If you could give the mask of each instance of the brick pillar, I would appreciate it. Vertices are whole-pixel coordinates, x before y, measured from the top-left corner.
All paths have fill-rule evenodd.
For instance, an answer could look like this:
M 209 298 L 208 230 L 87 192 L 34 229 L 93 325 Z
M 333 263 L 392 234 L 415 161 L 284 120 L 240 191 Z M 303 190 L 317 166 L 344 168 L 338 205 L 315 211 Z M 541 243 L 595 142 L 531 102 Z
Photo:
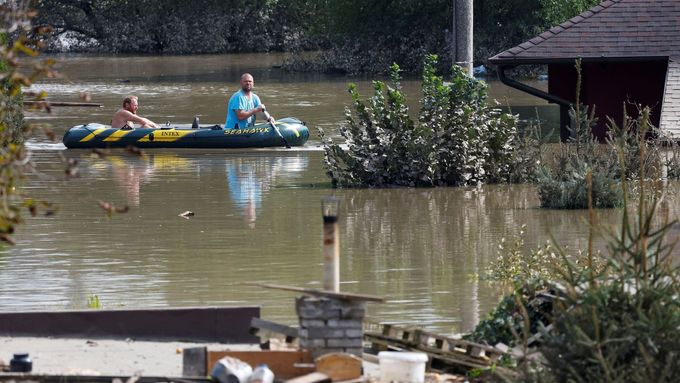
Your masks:
M 351 301 L 325 297 L 300 296 L 296 298 L 296 309 L 299 320 L 299 343 L 301 348 L 309 350 L 314 358 L 331 352 L 344 352 L 361 357 L 363 350 L 363 321 L 366 310 L 366 301 Z

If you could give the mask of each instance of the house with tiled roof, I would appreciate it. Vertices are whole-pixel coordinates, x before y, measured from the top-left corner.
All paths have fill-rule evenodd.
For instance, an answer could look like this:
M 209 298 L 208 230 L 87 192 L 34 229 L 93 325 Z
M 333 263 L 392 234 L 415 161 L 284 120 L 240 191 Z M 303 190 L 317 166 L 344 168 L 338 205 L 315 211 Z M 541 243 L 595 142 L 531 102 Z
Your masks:
M 680 0 L 607 0 L 575 17 L 517 46 L 497 54 L 488 60 L 498 66 L 500 79 L 506 84 L 560 105 L 560 122 L 562 139 L 569 137 L 569 106 L 575 102 L 576 80 L 575 59 L 582 58 L 582 79 L 581 102 L 595 107 L 598 123 L 594 130 L 596 136 L 603 138 L 606 133 L 606 116 L 612 117 L 619 125 L 623 115 L 624 102 L 630 115 L 635 115 L 637 110 L 632 104 L 641 104 L 652 108 L 652 124 L 680 139 Z M 508 70 L 519 65 L 548 65 L 548 92 L 527 85 L 506 75 Z

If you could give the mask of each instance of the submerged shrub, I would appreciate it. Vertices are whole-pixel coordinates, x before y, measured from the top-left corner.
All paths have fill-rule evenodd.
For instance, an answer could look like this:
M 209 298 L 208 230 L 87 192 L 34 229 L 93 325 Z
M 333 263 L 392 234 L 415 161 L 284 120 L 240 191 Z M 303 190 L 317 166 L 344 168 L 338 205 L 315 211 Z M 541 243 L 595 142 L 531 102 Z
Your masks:
M 321 130 L 325 151 L 325 164 L 334 186 L 431 186 L 433 182 L 433 174 L 431 150 L 426 140 L 426 133 L 409 118 L 405 95 L 401 92 L 399 70 L 395 63 L 391 69 L 393 87 L 374 80 L 374 96 L 366 102 L 362 101 L 355 85 L 350 83 L 349 89 L 356 112 L 356 117 L 346 108 L 346 125 L 342 127 L 341 134 L 346 140 L 347 150 L 325 139 Z
M 340 131 L 347 144 L 347 150 L 326 138 L 321 130 L 325 153 L 325 165 L 334 185 L 350 187 L 421 186 L 448 185 L 453 186 L 474 185 L 487 182 L 508 182 L 514 166 L 512 162 L 516 157 L 513 144 L 517 137 L 517 116 L 503 113 L 488 105 L 486 86 L 483 82 L 470 77 L 458 66 L 454 66 L 449 83 L 436 74 L 437 57 L 431 54 L 424 63 L 421 108 L 417 123 L 409 117 L 405 94 L 401 92 L 399 68 L 396 64 L 391 67 L 392 86 L 374 80 L 374 95 L 367 101 L 362 101 L 353 83 L 349 87 L 355 113 L 346 107 L 346 123 Z
M 553 322 L 553 330 L 544 334 L 544 342 L 540 348 L 550 372 L 559 381 L 606 381 L 669 382 L 680 376 L 680 272 L 672 260 L 673 244 L 665 243 L 665 237 L 675 221 L 659 225 L 655 216 L 659 201 L 657 191 L 646 192 L 642 174 L 639 178 L 640 199 L 637 214 L 629 215 L 625 209 L 620 229 L 610 233 L 608 266 L 602 275 L 594 277 L 589 270 L 579 271 L 567 262 L 569 271 L 559 283 L 563 292 L 561 300 L 556 301 Z
M 548 322 L 548 317 L 552 309 L 552 302 L 544 298 L 538 296 L 540 292 L 546 291 L 546 285 L 538 281 L 531 281 L 520 286 L 510 295 L 506 295 L 496 307 L 483 319 L 479 323 L 471 333 L 464 335 L 463 339 L 495 346 L 500 342 L 512 347 L 518 343 L 517 335 L 523 331 L 524 325 L 528 322 L 532 333 L 538 332 L 542 324 Z
M 666 243 L 666 237 L 677 221 L 657 216 L 663 195 L 660 183 L 651 182 L 643 165 L 636 176 L 636 211 L 630 212 L 628 180 L 623 178 L 620 185 L 623 198 L 622 220 L 618 228 L 607 230 L 608 245 L 604 265 L 598 264 L 599 259 L 593 251 L 593 236 L 595 232 L 595 219 L 592 210 L 590 217 L 591 232 L 587 251 L 580 261 L 566 256 L 556 243 L 553 248 L 561 261 L 555 263 L 553 275 L 541 284 L 553 298 L 550 310 L 539 318 L 527 298 L 527 286 L 533 286 L 533 282 L 519 284 L 513 295 L 504 299 L 489 319 L 481 323 L 472 335 L 478 339 L 505 340 L 515 343 L 527 355 L 538 355 L 539 359 L 516 357 L 518 375 L 512 381 L 585 382 L 598 381 L 671 382 L 680 375 L 680 269 L 673 258 L 674 243 Z M 637 135 L 638 163 L 644 164 L 646 156 L 653 150 L 654 142 L 647 140 L 644 129 Z M 517 254 L 522 242 L 517 242 L 515 247 L 506 247 L 510 254 L 496 261 L 496 266 L 508 267 L 509 260 L 532 258 L 528 255 Z M 623 140 L 618 140 L 617 152 L 622 174 L 627 174 L 624 165 L 632 154 Z M 519 270 L 518 275 L 528 278 L 532 272 Z M 539 334 L 537 343 L 529 344 L 530 337 L 536 339 Z
M 579 59 L 575 64 L 577 75 L 576 102 L 574 106 L 570 108 L 569 114 L 573 123 L 571 130 L 571 137 L 567 143 L 560 143 L 558 149 L 554 154 L 551 162 L 546 162 L 539 167 L 537 174 L 538 193 L 541 207 L 561 209 L 583 209 L 589 207 L 589 194 L 592 199 L 592 206 L 596 208 L 608 208 L 621 206 L 622 200 L 619 184 L 618 162 L 611 152 L 602 146 L 592 134 L 592 130 L 596 123 L 595 109 L 580 104 L 581 67 Z M 592 185 L 589 193 L 586 177 L 588 173 L 592 173 Z

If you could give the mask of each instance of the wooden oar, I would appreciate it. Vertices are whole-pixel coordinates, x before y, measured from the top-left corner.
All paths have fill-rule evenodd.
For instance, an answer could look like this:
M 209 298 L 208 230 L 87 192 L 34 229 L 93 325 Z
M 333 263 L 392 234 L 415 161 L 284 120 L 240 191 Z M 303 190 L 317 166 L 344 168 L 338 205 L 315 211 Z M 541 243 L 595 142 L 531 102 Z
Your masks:
M 291 147 L 278 128 L 271 120 L 271 117 L 268 112 L 264 109 L 263 108 L 262 112 L 269 123 L 273 128 L 282 140 L 285 145 L 285 147 L 290 149 Z

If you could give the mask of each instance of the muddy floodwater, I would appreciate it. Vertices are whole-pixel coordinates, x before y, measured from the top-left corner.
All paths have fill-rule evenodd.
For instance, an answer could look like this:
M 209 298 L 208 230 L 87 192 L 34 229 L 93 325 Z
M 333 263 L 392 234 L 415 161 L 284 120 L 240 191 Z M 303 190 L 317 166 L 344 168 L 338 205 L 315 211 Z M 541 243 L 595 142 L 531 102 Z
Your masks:
M 274 117 L 294 116 L 306 122 L 313 135 L 303 148 L 256 150 L 148 150 L 142 158 L 117 149 L 103 159 L 86 150 L 69 150 L 38 135 L 28 141 L 37 172 L 28 176 L 24 184 L 30 196 L 50 201 L 58 207 L 56 215 L 29 217 L 14 236 L 18 244 L 0 251 L 0 310 L 31 310 L 85 308 L 88 295 L 97 295 L 105 308 L 135 308 L 228 305 L 261 305 L 264 319 L 295 324 L 294 293 L 251 287 L 248 281 L 319 289 L 322 275 L 321 198 L 334 193 L 340 200 L 341 290 L 383 296 L 389 302 L 369 305 L 369 316 L 380 321 L 421 326 L 436 332 L 453 333 L 470 330 L 499 301 L 499 289 L 479 278 L 495 255 L 502 237 L 513 238 L 523 224 L 527 225 L 527 249 L 543 244 L 550 236 L 572 249 L 585 248 L 587 234 L 586 211 L 539 210 L 535 188 L 526 185 L 461 188 L 332 190 L 325 174 L 316 128 L 321 127 L 334 137 L 343 120 L 344 106 L 351 102 L 346 91 L 347 82 L 357 82 L 364 95 L 370 93 L 370 79 L 287 73 L 278 68 L 282 55 L 248 55 L 161 57 L 109 57 L 71 56 L 57 57 L 63 78 L 34 85 L 34 89 L 47 91 L 54 101 L 80 101 L 79 94 L 86 91 L 101 108 L 55 107 L 51 114 L 30 112 L 30 121 L 50 125 L 60 138 L 69 126 L 90 122 L 108 123 L 125 94 L 139 95 L 140 114 L 162 124 L 167 121 L 189 123 L 197 115 L 202 123 L 224 123 L 227 97 L 237 89 L 238 76 L 246 70 L 254 75 L 256 91 Z M 557 108 L 490 80 L 490 95 L 528 119 L 538 112 L 548 125 L 556 125 Z M 62 157 L 78 159 L 79 178 L 66 179 Z M 404 88 L 415 107 L 420 94 L 418 79 L 404 80 Z M 108 217 L 98 204 L 101 200 L 130 210 Z M 599 212 L 600 221 L 614 223 L 619 215 L 613 210 Z M 188 220 L 178 215 L 187 210 L 196 214 Z

